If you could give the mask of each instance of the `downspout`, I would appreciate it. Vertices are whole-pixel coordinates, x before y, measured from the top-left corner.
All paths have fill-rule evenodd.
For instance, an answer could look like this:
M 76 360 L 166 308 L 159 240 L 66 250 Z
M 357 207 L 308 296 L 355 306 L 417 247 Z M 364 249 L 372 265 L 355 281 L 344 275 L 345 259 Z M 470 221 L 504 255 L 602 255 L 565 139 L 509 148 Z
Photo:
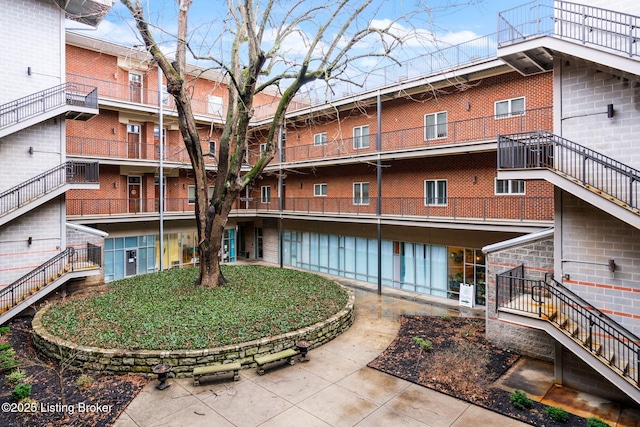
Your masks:
M 382 110 L 380 90 L 377 94 L 377 130 L 376 139 L 377 161 L 376 165 L 377 177 L 377 206 L 376 210 L 377 218 L 377 279 L 378 295 L 382 295 L 382 239 L 381 216 L 382 212 L 381 208 L 382 198 L 382 174 L 381 151 L 381 144 L 382 120 L 381 116 Z

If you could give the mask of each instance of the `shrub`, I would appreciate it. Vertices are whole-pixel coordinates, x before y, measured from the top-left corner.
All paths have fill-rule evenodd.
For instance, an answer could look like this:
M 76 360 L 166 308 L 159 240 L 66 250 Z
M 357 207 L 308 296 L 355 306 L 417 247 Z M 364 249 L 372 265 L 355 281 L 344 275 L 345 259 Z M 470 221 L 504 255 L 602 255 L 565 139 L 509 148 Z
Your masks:
M 5 385 L 9 386 L 10 387 L 14 387 L 20 383 L 24 380 L 26 375 L 24 371 L 17 369 L 6 376 L 5 381 Z
M 12 348 L 10 344 L 4 343 L 5 344 L 0 344 L 0 351 L 4 351 Z
M 433 345 L 431 341 L 418 337 L 414 337 L 413 339 L 414 343 L 418 344 L 422 350 L 427 351 L 429 351 L 433 349 Z
M 15 353 L 14 349 L 9 347 L 10 348 L 0 351 L 0 369 L 10 369 L 15 367 L 19 365 L 19 363 L 15 357 Z
M 94 381 L 94 378 L 90 376 L 85 374 L 81 374 L 77 379 L 76 381 L 76 385 L 77 387 L 86 388 L 90 388 Z
M 533 401 L 527 397 L 526 393 L 519 390 L 516 390 L 511 394 L 510 399 L 514 406 L 519 409 L 529 409 L 532 407 Z
M 610 427 L 610 425 L 604 421 L 596 417 L 591 417 L 587 419 L 587 427 Z
M 568 419 L 568 413 L 563 409 L 558 407 L 550 406 L 545 409 L 549 418 L 557 422 L 565 423 Z
M 27 383 L 21 383 L 17 385 L 16 385 L 12 393 L 12 400 L 17 401 L 30 397 L 31 393 L 31 384 Z
M 444 321 L 451 321 L 452 317 L 448 314 L 445 314 L 441 316 L 441 319 Z
M 4 335 L 8 333 L 9 333 L 10 329 L 9 327 L 3 326 L 4 327 L 0 327 L 0 335 Z

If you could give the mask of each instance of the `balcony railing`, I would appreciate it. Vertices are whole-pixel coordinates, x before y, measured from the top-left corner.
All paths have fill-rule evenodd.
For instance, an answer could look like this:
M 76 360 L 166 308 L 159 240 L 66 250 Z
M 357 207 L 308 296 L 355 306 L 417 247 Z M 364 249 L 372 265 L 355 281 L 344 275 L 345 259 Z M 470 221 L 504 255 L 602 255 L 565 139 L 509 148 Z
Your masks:
M 82 137 L 68 136 L 66 141 L 67 155 L 134 160 L 159 161 L 159 149 L 158 145 L 139 142 L 130 142 L 118 140 Z M 164 161 L 190 164 L 190 160 L 186 149 L 183 144 L 179 146 L 171 145 L 165 145 L 164 150 Z M 208 164 L 216 164 L 217 162 L 213 156 L 206 155 L 204 161 Z M 208 153 L 209 145 L 208 141 L 203 141 L 202 146 L 203 152 Z
M 639 383 L 640 361 L 640 339 L 596 308 L 547 275 L 546 280 L 524 279 L 524 266 L 496 275 L 496 310 L 505 309 L 526 313 L 550 322 L 581 345 L 586 350 L 605 360 L 607 365 L 614 369 L 616 373 L 631 382 L 637 387 Z
M 599 192 L 603 192 L 627 205 L 631 209 L 638 209 L 640 205 L 639 201 L 640 191 L 640 171 L 593 150 L 547 132 L 533 132 L 528 133 L 509 135 L 500 135 L 498 142 L 498 169 L 514 169 L 547 168 L 561 174 L 572 178 L 586 187 L 591 187 Z
M 443 205 L 425 205 L 424 198 L 383 197 L 381 211 L 383 217 L 426 218 L 451 220 L 456 219 L 464 219 L 477 221 L 506 220 L 519 222 L 526 221 L 549 221 L 553 220 L 554 204 L 553 197 L 501 196 L 493 197 L 449 198 L 440 200 Z M 365 203 L 354 203 L 353 198 L 338 198 L 315 197 L 311 198 L 284 198 L 283 203 L 283 213 L 321 215 L 376 216 L 377 206 L 377 199 L 371 198 Z M 158 199 L 67 199 L 67 216 L 110 216 L 114 215 L 135 217 L 135 215 L 157 213 L 159 205 Z M 233 212 L 237 214 L 279 212 L 279 199 L 271 198 L 269 202 L 263 202 L 259 199 L 243 198 L 235 202 Z M 169 214 L 194 213 L 194 205 L 184 198 L 165 199 L 165 212 Z
M 1 193 L 0 194 L 0 216 L 20 207 L 50 192 L 67 183 L 99 183 L 99 177 L 98 162 L 85 162 L 67 161 L 67 162 L 53 168 Z
M 158 108 L 159 100 L 159 94 L 157 89 L 152 89 L 135 85 L 124 84 L 92 77 L 74 74 L 67 74 L 67 79 L 80 82 L 86 85 L 92 85 L 98 88 L 101 98 L 121 101 L 148 106 L 149 107 Z M 192 107 L 194 114 L 220 119 L 226 118 L 226 106 L 217 104 L 211 106 L 205 96 L 205 99 L 191 99 Z M 164 112 L 177 112 L 174 99 L 165 92 L 162 92 Z
M 439 124 L 433 129 L 424 126 L 393 131 L 383 132 L 381 136 L 381 152 L 418 149 L 442 145 L 478 141 L 496 140 L 499 134 L 524 132 L 552 128 L 552 106 L 527 110 L 522 114 L 511 115 L 506 117 L 487 116 L 479 117 L 467 120 L 453 121 L 443 124 Z M 285 146 L 284 162 L 294 162 L 317 159 L 378 153 L 376 147 L 376 133 L 364 137 L 348 138 L 336 138 L 319 145 L 313 144 Z M 439 135 L 431 138 L 430 135 Z M 255 158 L 249 157 L 252 162 Z
M 68 82 L 63 84 L 37 92 L 2 105 L 0 105 L 0 129 L 10 125 L 15 124 L 61 106 L 66 105 L 71 105 L 92 108 L 98 108 L 98 98 L 96 86 L 90 86 L 72 82 Z
M 609 49 L 626 54 L 630 57 L 638 56 L 640 52 L 640 17 L 614 11 L 572 2 L 547 0 L 538 0 L 498 13 L 498 45 L 503 46 L 523 41 L 527 39 L 544 35 L 573 40 L 585 45 L 591 45 Z

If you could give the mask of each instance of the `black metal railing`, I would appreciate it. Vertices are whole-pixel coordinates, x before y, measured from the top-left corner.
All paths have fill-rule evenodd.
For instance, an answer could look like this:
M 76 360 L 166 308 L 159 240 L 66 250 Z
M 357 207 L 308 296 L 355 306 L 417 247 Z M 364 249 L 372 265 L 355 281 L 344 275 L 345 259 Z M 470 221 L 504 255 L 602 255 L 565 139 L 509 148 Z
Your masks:
M 98 162 L 88 162 L 68 161 L 64 163 L 38 175 L 12 188 L 0 193 L 0 217 L 5 214 L 26 204 L 56 189 L 65 184 L 72 183 L 99 183 L 99 166 Z
M 25 299 L 35 291 L 42 289 L 67 273 L 82 270 L 99 268 L 102 263 L 102 248 L 98 246 L 87 244 L 87 247 L 81 248 L 68 247 L 66 250 L 58 254 L 0 291 L 0 309 L 10 309 Z
M 553 221 L 554 201 L 552 196 L 527 196 L 505 195 L 490 197 L 454 197 L 438 199 L 438 204 L 427 204 L 425 198 L 383 197 L 381 201 L 381 216 L 411 218 L 466 219 L 477 221 L 502 220 L 523 221 Z M 322 215 L 377 216 L 377 198 L 371 197 L 367 200 L 356 200 L 352 197 L 338 198 L 319 197 L 303 198 L 288 198 L 282 198 L 282 204 L 278 198 L 271 198 L 267 201 L 253 198 L 242 198 L 235 202 L 232 214 L 281 212 L 301 214 Z M 157 213 L 159 206 L 158 199 L 66 199 L 67 216 L 91 216 L 134 215 Z M 194 201 L 186 198 L 166 198 L 164 202 L 164 213 L 171 214 L 194 213 Z
M 572 2 L 553 0 L 535 0 L 511 9 L 498 13 L 498 46 L 504 46 L 531 38 L 544 35 L 573 40 L 585 45 L 591 45 L 605 48 L 620 52 L 632 57 L 640 55 L 640 17 L 619 12 Z
M 639 194 L 640 171 L 598 152 L 547 132 L 534 132 L 509 135 L 500 135 L 498 139 L 498 169 L 509 169 L 546 168 L 570 177 L 584 185 L 598 190 L 622 202 L 632 209 L 637 209 L 640 205 L 638 200 Z
M 639 385 L 640 359 L 640 339 L 592 305 L 553 279 L 551 275 L 547 275 L 545 280 L 524 279 L 524 265 L 496 276 L 496 310 L 501 308 L 524 312 L 548 321 L 568 335 L 588 351 L 606 360 L 607 364 L 619 374 L 637 386 Z
M 96 86 L 89 86 L 77 83 L 69 82 L 37 92 L 2 105 L 0 105 L 0 129 L 10 125 L 15 124 L 55 108 L 65 105 L 70 105 L 94 108 L 98 109 L 98 95 Z

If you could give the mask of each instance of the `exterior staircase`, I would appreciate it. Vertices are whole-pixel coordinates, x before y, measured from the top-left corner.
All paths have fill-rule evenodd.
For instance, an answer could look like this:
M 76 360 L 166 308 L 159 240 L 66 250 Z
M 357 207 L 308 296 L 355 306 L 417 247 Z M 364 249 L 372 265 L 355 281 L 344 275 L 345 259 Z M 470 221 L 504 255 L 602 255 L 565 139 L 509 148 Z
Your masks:
M 524 265 L 496 275 L 496 312 L 511 314 L 537 319 L 533 323 L 524 321 L 528 325 L 542 329 L 592 367 L 635 401 L 640 403 L 640 339 L 590 304 L 553 279 L 552 275 L 547 275 L 545 280 L 533 280 L 524 278 Z
M 34 208 L 64 193 L 70 189 L 99 189 L 99 167 L 97 162 L 68 161 L 36 176 L 14 187 L 0 193 L 0 226 L 7 223 Z
M 503 172 L 526 170 L 526 179 L 544 179 L 624 221 L 635 227 L 640 229 L 640 171 L 594 150 L 545 131 L 523 133 L 498 136 L 498 167 L 502 177 Z
M 0 325 L 5 323 L 49 294 L 71 279 L 91 276 L 100 274 L 101 260 L 101 247 L 89 244 L 83 248 L 70 247 L 55 256 L 10 285 L 0 290 Z
M 97 87 L 68 82 L 63 84 L 37 92 L 22 98 L 0 105 L 0 138 L 30 127 L 49 119 L 63 115 L 67 119 L 86 121 L 98 114 L 98 98 Z

